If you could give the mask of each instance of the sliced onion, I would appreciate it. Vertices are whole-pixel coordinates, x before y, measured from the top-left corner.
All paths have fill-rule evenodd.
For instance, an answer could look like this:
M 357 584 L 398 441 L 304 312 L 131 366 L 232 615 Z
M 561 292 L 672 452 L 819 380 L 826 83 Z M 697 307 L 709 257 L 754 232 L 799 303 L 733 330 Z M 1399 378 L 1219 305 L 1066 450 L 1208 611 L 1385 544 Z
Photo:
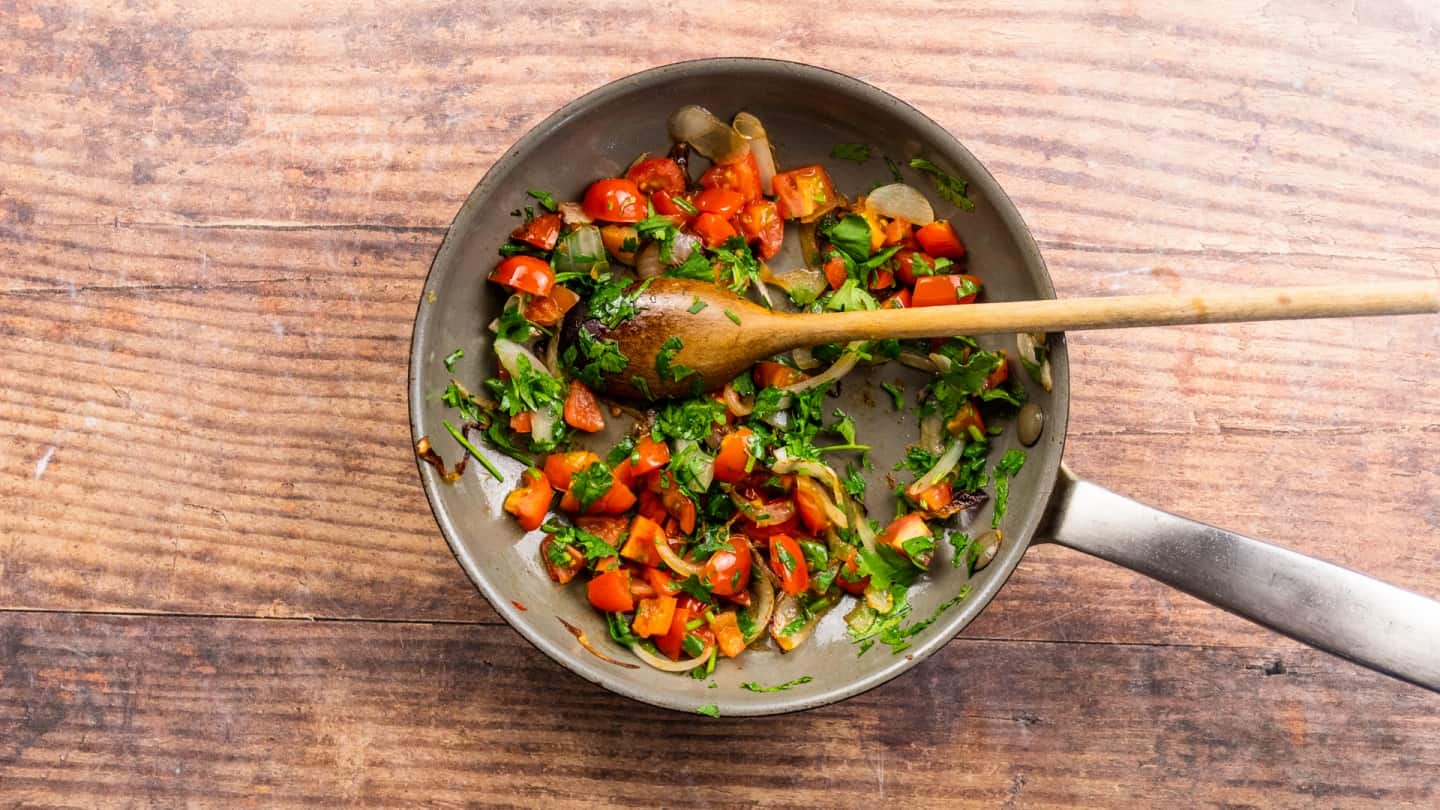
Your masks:
M 714 116 L 710 111 L 697 105 L 687 105 L 675 110 L 668 122 L 668 131 L 673 141 L 687 143 L 699 153 L 716 163 L 730 163 L 742 159 L 750 150 L 750 142 L 732 127 Z
M 938 412 L 932 412 L 924 415 L 920 420 L 919 445 L 925 451 L 932 454 L 939 454 L 943 452 L 943 420 Z
M 774 304 L 769 293 L 768 288 L 762 277 L 757 277 L 754 282 L 756 290 L 768 309 L 774 309 Z M 762 271 L 765 269 L 762 262 Z
M 849 345 L 846 350 L 841 356 L 831 367 L 821 374 L 791 385 L 784 386 L 781 390 L 793 393 L 797 393 L 837 381 L 855 368 L 858 362 L 859 356 L 858 348 L 862 342 L 856 342 Z
M 949 357 L 939 353 L 929 353 L 929 359 L 935 368 L 937 373 L 942 374 L 948 373 L 953 368 L 953 363 Z
M 768 136 L 760 120 L 749 112 L 741 112 L 734 117 L 732 124 L 733 129 L 749 142 L 751 154 L 755 155 L 762 192 L 767 195 L 773 194 L 773 179 L 776 173 L 776 169 L 772 148 L 768 140 Z
M 837 473 L 827 465 L 817 460 L 798 459 L 792 458 L 784 448 L 778 448 L 775 452 L 775 463 L 771 468 L 773 472 L 784 474 L 795 473 L 823 482 L 830 487 L 837 501 L 844 501 L 845 495 Z
M 594 221 L 585 213 L 581 204 L 577 202 L 564 202 L 559 205 L 559 212 L 562 216 L 563 222 L 568 225 L 590 224 Z
M 698 576 L 703 572 L 703 566 L 687 561 L 675 552 L 664 538 L 657 534 L 654 544 L 655 550 L 668 567 L 683 577 Z
M 732 499 L 743 514 L 745 514 L 757 528 L 781 524 L 791 519 L 795 513 L 795 509 L 791 501 L 776 501 L 767 503 L 762 507 L 756 507 L 755 504 L 745 499 L 733 490 L 731 494 Z M 750 515 L 760 513 L 763 507 L 763 514 L 757 518 Z
M 821 364 L 814 356 L 810 348 L 806 347 L 800 347 L 792 351 L 791 355 L 796 364 L 796 366 L 803 370 L 809 370 L 817 367 Z
M 1044 360 L 1040 360 L 1042 353 L 1040 348 L 1045 346 L 1047 338 L 1046 334 L 1042 332 L 1027 333 L 1023 332 L 1016 334 L 1017 353 L 1023 365 L 1047 392 L 1052 391 L 1053 387 L 1053 381 L 1048 352 L 1044 352 Z
M 803 258 L 808 268 L 819 271 L 823 265 L 819 251 L 816 221 L 802 222 L 799 227 L 800 243 Z
M 1048 356 L 1041 367 L 1038 381 L 1045 391 L 1050 392 L 1053 390 L 1053 380 L 1050 361 Z
M 713 646 L 707 645 L 701 655 L 695 658 L 683 661 L 672 661 L 667 658 L 654 655 L 639 644 L 633 644 L 629 648 L 635 656 L 648 665 L 659 670 L 672 673 L 679 673 L 688 672 L 702 665 L 706 664 L 713 650 Z
M 824 275 L 819 271 L 806 268 L 802 268 L 775 275 L 767 272 L 761 279 L 777 286 L 793 298 L 805 301 L 812 301 L 825 291 L 828 283 Z
M 722 397 L 729 412 L 734 416 L 743 417 L 753 412 L 753 400 L 747 404 L 742 399 L 731 383 L 727 383 L 722 390 Z
M 934 466 L 921 477 L 907 488 L 906 492 L 913 498 L 936 484 L 953 470 L 960 459 L 966 443 L 963 439 L 955 439 L 937 461 Z
M 563 379 L 563 375 L 559 364 L 558 349 L 560 341 L 557 335 L 549 339 L 546 349 L 545 361 L 546 367 L 552 376 Z
M 933 208 L 923 193 L 910 185 L 899 183 L 893 183 L 877 188 L 866 197 L 866 204 L 871 210 L 886 217 L 903 219 L 913 225 L 922 226 L 932 223 L 935 219 Z
M 752 574 L 751 581 L 752 603 L 751 608 L 755 629 L 753 633 L 743 639 L 747 645 L 759 638 L 770 621 L 774 611 L 775 601 L 775 592 L 774 587 L 767 576 L 756 576 Z M 758 567 L 763 570 L 768 568 L 759 557 L 758 553 L 752 547 L 752 572 Z
M 787 636 L 783 634 L 783 629 L 799 617 L 799 603 L 796 597 L 786 594 L 777 601 L 770 624 L 770 633 L 782 650 L 787 652 L 792 650 L 806 639 L 825 612 L 839 600 L 834 597 L 826 597 L 826 601 L 814 609 L 812 618 L 799 629 Z
M 501 309 L 502 313 L 513 306 L 518 308 L 523 312 L 525 307 L 525 303 L 521 293 L 514 293 L 506 299 Z M 488 325 L 489 332 L 498 332 L 500 319 L 497 315 Z M 531 334 L 535 334 L 532 329 Z
M 888 590 L 881 589 L 870 583 L 865 589 L 864 596 L 867 605 L 879 613 L 888 614 L 893 606 L 893 599 Z
M 672 239 L 669 263 L 673 267 L 682 264 L 690 257 L 692 253 L 702 245 L 700 238 L 690 233 L 680 232 Z
M 545 443 L 554 439 L 558 422 L 557 414 L 547 408 L 540 408 L 533 412 L 531 438 L 535 443 Z
M 935 364 L 925 355 L 915 352 L 906 350 L 900 352 L 897 357 L 898 361 L 903 365 L 923 371 L 935 374 L 937 370 Z
M 637 254 L 636 261 L 637 276 L 641 279 L 655 278 L 663 273 L 663 266 L 659 254 L 659 243 L 651 242 Z

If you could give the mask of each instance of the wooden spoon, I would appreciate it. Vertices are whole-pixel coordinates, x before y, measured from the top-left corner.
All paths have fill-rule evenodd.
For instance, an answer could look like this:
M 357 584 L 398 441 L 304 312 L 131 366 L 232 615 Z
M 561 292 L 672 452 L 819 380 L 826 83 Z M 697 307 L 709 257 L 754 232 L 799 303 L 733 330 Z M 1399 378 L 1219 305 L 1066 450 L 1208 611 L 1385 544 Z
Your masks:
M 628 361 L 624 371 L 603 375 L 606 394 L 628 398 L 679 396 L 720 387 L 757 361 L 797 347 L 858 340 L 1057 331 L 1163 325 L 1430 313 L 1440 311 L 1440 282 L 1426 281 L 1358 285 L 1243 289 L 1184 295 L 1149 295 L 1013 302 L 815 314 L 772 311 L 710 283 L 665 277 L 655 279 L 638 297 L 639 314 L 612 329 L 593 319 L 583 303 L 571 308 L 561 329 L 561 349 L 576 344 L 581 328 L 600 339 L 616 341 Z M 672 370 L 662 379 L 655 365 L 664 345 L 673 336 L 681 345 L 665 353 L 662 363 Z M 683 366 L 693 372 L 676 381 L 675 372 Z

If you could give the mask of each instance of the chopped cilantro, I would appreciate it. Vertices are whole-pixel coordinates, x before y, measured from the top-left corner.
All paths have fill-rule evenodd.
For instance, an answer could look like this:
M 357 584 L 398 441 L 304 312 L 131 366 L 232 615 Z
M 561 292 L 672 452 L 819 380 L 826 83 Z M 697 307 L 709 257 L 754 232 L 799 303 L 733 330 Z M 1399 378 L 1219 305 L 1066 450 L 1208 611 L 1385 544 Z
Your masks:
M 602 387 L 604 373 L 621 373 L 628 365 L 628 359 L 619 348 L 616 340 L 596 338 L 589 330 L 583 328 L 578 331 L 577 344 L 567 348 L 562 356 L 565 365 L 575 377 L 593 388 Z M 585 362 L 578 362 L 582 358 Z
M 886 382 L 881 384 L 881 388 L 891 396 L 894 409 L 901 412 L 905 409 L 904 392 L 898 384 Z
M 951 530 L 946 535 L 946 539 L 952 549 L 952 555 L 951 564 L 953 568 L 963 568 L 968 566 L 967 558 L 971 556 L 971 552 L 973 545 L 973 540 L 967 533 L 957 530 Z
M 937 190 L 943 198 L 963 210 L 974 211 L 974 203 L 967 196 L 968 183 L 945 172 L 928 159 L 916 157 L 910 160 L 909 164 L 912 168 L 931 175 Z
M 699 213 L 698 209 L 687 199 L 682 195 L 672 195 L 671 202 L 687 214 L 693 216 Z
M 714 270 L 710 262 L 703 254 L 701 249 L 695 248 L 682 264 L 674 267 L 667 267 L 663 272 L 665 276 L 711 282 L 715 279 Z
M 532 189 L 525 192 L 534 199 L 544 208 L 549 211 L 554 212 L 558 210 L 558 205 L 551 194 L 542 190 L 536 190 Z
M 606 461 L 612 468 L 622 463 L 635 452 L 636 446 L 636 441 L 634 437 L 630 436 L 626 436 L 610 450 L 606 457 Z
M 834 246 L 855 262 L 864 262 L 870 255 L 871 232 L 869 223 L 862 217 L 856 214 L 849 214 L 821 232 Z
M 652 214 L 634 225 L 640 237 L 655 240 L 659 245 L 660 258 L 667 263 L 671 260 L 674 241 L 679 232 L 678 228 L 668 216 Z
M 699 714 L 714 718 L 719 718 L 720 715 L 718 706 L 714 704 L 708 704 L 697 707 L 695 711 Z
M 853 143 L 838 143 L 833 146 L 830 154 L 832 158 L 859 162 L 863 163 L 869 159 L 871 151 L 869 145 Z
M 497 480 L 503 481 L 504 477 L 495 465 L 484 456 L 472 443 L 467 440 L 461 431 L 453 426 L 450 422 L 442 420 L 442 424 L 452 436 L 472 457 L 476 458 L 485 469 Z
M 1006 452 L 996 465 L 993 473 L 995 490 L 995 498 L 992 516 L 992 528 L 998 528 L 1006 512 L 1009 486 L 1009 479 L 1019 472 L 1026 460 L 1026 454 L 1023 450 L 1013 449 Z
M 611 612 L 606 614 L 606 619 L 609 632 L 611 636 L 616 642 L 628 647 L 641 643 L 640 639 L 632 633 L 630 622 L 625 614 Z
M 698 397 L 684 400 L 666 402 L 658 414 L 652 431 L 662 437 L 700 441 L 709 436 L 717 425 L 725 424 L 725 406 L 716 400 L 706 397 Z
M 621 281 L 607 281 L 596 285 L 595 289 L 588 301 L 590 315 L 610 329 L 616 328 L 619 324 L 636 316 L 641 310 L 637 302 L 640 295 L 649 285 L 648 281 L 642 283 L 633 291 L 628 291 L 626 282 Z
M 769 686 L 763 686 L 757 682 L 746 682 L 741 684 L 741 688 L 754 692 L 766 693 L 783 691 L 798 686 L 810 683 L 814 680 L 812 676 L 807 675 L 781 684 Z
M 455 362 L 465 356 L 464 348 L 457 348 L 443 359 L 444 366 L 448 372 L 453 372 Z
M 760 277 L 759 263 L 752 254 L 748 245 L 741 236 L 730 237 L 720 248 L 713 251 L 715 258 L 719 263 L 723 280 L 728 275 L 728 287 L 735 292 L 743 292 L 754 282 L 758 281 Z
M 736 325 L 741 325 L 741 320 L 738 315 L 729 309 L 724 309 L 724 315 Z
M 641 375 L 632 375 L 631 380 L 632 385 L 648 400 L 653 400 L 654 398 L 646 380 Z
M 847 311 L 874 310 L 878 308 L 878 301 L 853 278 L 848 278 L 840 288 L 831 293 L 825 307 L 831 311 Z
M 867 484 L 863 476 L 853 465 L 847 465 L 847 474 L 841 478 L 841 483 L 844 490 L 853 498 L 862 499 L 866 496 Z
M 441 397 L 441 402 L 449 407 L 458 409 L 463 420 L 467 421 L 480 422 L 482 415 L 472 396 L 453 380 Z
M 701 449 L 701 445 L 695 442 L 684 442 L 682 447 L 672 458 L 668 467 L 674 474 L 675 480 L 686 489 L 697 495 L 702 494 L 707 490 L 714 463 L 714 458 Z
M 533 329 L 531 323 L 526 319 L 518 302 L 504 307 L 496 323 L 496 338 L 521 343 L 528 341 L 532 337 Z
M 705 309 L 708 304 L 697 297 L 693 297 L 692 304 L 687 309 L 688 314 L 697 314 Z
M 706 587 L 697 576 L 692 575 L 677 583 L 676 586 L 689 595 L 702 602 L 709 604 L 713 603 L 714 600 L 709 588 Z
M 671 335 L 663 342 L 655 360 L 655 369 L 660 379 L 678 381 L 698 373 L 683 364 L 673 363 L 673 359 L 683 348 L 683 343 L 679 337 Z
M 884 160 L 894 182 L 897 183 L 902 183 L 904 179 L 898 165 L 890 158 L 887 155 Z
M 551 520 L 542 525 L 542 530 L 553 536 L 555 540 L 553 547 L 563 548 L 574 547 L 583 553 L 587 560 L 591 561 L 618 556 L 616 548 L 602 538 L 577 527 L 567 525 Z
M 609 467 L 603 463 L 592 463 L 591 465 L 575 473 L 572 477 L 570 491 L 579 503 L 582 510 L 587 509 L 607 493 L 610 489 L 614 482 L 613 475 Z

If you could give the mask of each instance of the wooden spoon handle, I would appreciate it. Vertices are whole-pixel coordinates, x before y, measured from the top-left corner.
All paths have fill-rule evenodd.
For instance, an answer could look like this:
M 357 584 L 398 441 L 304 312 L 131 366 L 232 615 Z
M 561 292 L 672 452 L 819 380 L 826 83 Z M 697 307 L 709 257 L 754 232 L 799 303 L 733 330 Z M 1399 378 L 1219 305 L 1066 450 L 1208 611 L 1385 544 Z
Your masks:
M 1191 295 L 1167 294 L 1011 302 L 792 316 L 783 327 L 796 345 L 883 338 L 910 338 L 1009 333 L 1025 331 L 1062 331 L 1164 325 L 1431 313 L 1440 312 L 1440 281 L 1417 281 L 1373 284 L 1223 290 Z

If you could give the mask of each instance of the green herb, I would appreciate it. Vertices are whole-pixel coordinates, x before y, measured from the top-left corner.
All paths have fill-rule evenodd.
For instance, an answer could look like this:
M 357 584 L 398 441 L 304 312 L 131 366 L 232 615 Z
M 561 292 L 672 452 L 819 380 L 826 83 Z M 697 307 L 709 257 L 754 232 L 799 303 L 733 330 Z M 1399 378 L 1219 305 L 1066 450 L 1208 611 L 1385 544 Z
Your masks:
M 763 686 L 757 682 L 746 682 L 741 684 L 741 688 L 754 692 L 765 693 L 784 691 L 794 687 L 810 683 L 814 680 L 812 676 L 807 675 L 778 685 L 768 686 Z
M 714 255 L 719 264 L 722 276 L 729 275 L 729 289 L 735 292 L 743 292 L 754 282 L 760 279 L 760 267 L 743 238 L 736 236 L 730 238 L 719 248 L 714 251 Z
M 671 260 L 674 241 L 679 232 L 678 228 L 668 216 L 652 214 L 646 218 L 635 224 L 635 228 L 640 237 L 655 240 L 659 245 L 660 258 L 667 263 Z
M 518 302 L 504 307 L 497 321 L 496 338 L 521 343 L 530 340 L 534 331 L 531 323 L 526 319 Z
M 913 168 L 930 175 L 940 195 L 945 199 L 963 210 L 974 211 L 974 203 L 967 196 L 968 183 L 945 172 L 929 160 L 917 157 L 910 160 L 909 165 Z
M 648 400 L 654 400 L 654 397 L 648 385 L 648 383 L 641 375 L 632 375 L 631 380 L 632 385 Z
M 695 711 L 699 714 L 714 718 L 719 718 L 720 715 L 718 707 L 714 704 L 708 704 L 697 707 Z
M 702 250 L 697 246 L 680 266 L 665 268 L 663 272 L 664 276 L 710 282 L 714 282 L 715 272 L 710 262 L 704 255 Z
M 484 382 L 499 401 L 499 406 L 507 415 L 514 416 L 521 412 L 547 410 L 558 413 L 562 409 L 567 391 L 562 381 L 540 369 L 534 369 L 526 355 L 520 354 L 515 358 L 517 367 L 507 381 L 492 377 Z
M 489 472 L 495 479 L 503 481 L 504 477 L 495 465 L 484 456 L 472 443 L 467 440 L 461 431 L 453 426 L 450 422 L 442 420 L 442 424 L 455 440 Z
M 701 444 L 694 442 L 688 442 L 672 457 L 668 467 L 673 473 L 676 481 L 689 491 L 698 495 L 704 493 L 708 488 L 707 478 L 713 469 L 714 458 L 701 449 Z
M 897 183 L 902 183 L 904 179 L 898 165 L 890 158 L 887 155 L 884 160 L 894 182 Z
M 738 315 L 729 309 L 725 309 L 724 313 L 726 317 L 738 326 L 741 325 L 741 320 Z
M 672 195 L 671 202 L 687 214 L 693 216 L 699 213 L 698 209 L 687 199 L 680 195 Z
M 744 638 L 749 638 L 755 635 L 759 629 L 750 613 L 748 609 L 744 607 L 740 607 L 736 612 L 737 626 Z
M 831 415 L 840 421 L 830 426 L 830 430 L 845 439 L 846 443 L 851 444 L 855 444 L 855 437 L 856 427 L 852 417 L 839 408 L 836 408 Z
M 891 396 L 894 409 L 902 412 L 905 408 L 904 393 L 902 389 L 898 384 L 886 382 L 881 384 L 881 388 Z
M 573 547 L 581 551 L 588 561 L 593 561 L 619 555 L 615 547 L 600 537 L 577 527 L 568 525 L 552 520 L 542 525 L 541 529 L 555 538 L 554 546 L 562 548 Z
M 863 163 L 869 159 L 871 151 L 869 145 L 853 143 L 838 143 L 833 146 L 830 154 L 832 158 L 859 162 Z
M 979 397 L 982 401 L 989 402 L 996 401 L 1003 402 L 1017 408 L 1023 406 L 1028 399 L 1028 395 L 1024 387 L 1015 380 L 1011 380 L 1006 385 L 993 388 L 982 391 Z
M 952 549 L 951 566 L 955 568 L 967 567 L 967 557 L 971 556 L 974 540 L 966 533 L 955 529 L 946 534 L 946 539 Z
M 697 314 L 705 309 L 708 304 L 697 297 L 693 297 L 692 304 L 687 309 L 688 314 Z
M 517 255 L 529 255 L 544 258 L 545 252 L 538 249 L 528 244 L 512 241 L 508 241 L 500 246 L 499 251 L 499 255 L 506 258 Z
M 587 509 L 607 493 L 614 482 L 613 475 L 609 467 L 603 463 L 592 463 L 587 467 L 575 473 L 572 478 L 570 491 L 579 503 L 582 511 Z
M 992 515 L 992 528 L 998 528 L 1006 512 L 1009 488 L 1009 479 L 1019 472 L 1026 460 L 1026 454 L 1023 450 L 1014 449 L 1007 451 L 995 467 L 993 475 L 995 483 L 995 494 L 994 507 Z
M 609 632 L 611 636 L 616 642 L 628 647 L 633 646 L 640 643 L 640 639 L 632 633 L 630 622 L 625 614 L 611 612 L 606 614 L 606 619 Z
M 935 548 L 935 542 L 932 535 L 921 535 L 901 542 L 902 548 L 912 564 L 923 570 L 928 569 L 928 564 L 922 564 L 920 560 L 925 560 Z
M 578 331 L 577 344 L 566 348 L 562 356 L 562 361 L 575 377 L 593 388 L 602 387 L 604 373 L 621 373 L 628 365 L 628 359 L 620 349 L 618 343 L 612 339 L 597 338 L 588 330 L 582 328 Z M 582 364 L 576 361 L 583 357 L 586 362 Z
M 821 233 L 836 247 L 855 262 L 862 262 L 870 257 L 871 226 L 864 218 L 856 214 L 848 214 Z
M 463 348 L 457 348 L 443 359 L 444 366 L 448 372 L 453 372 L 455 362 L 464 357 L 465 353 Z
M 459 409 L 462 420 L 474 422 L 481 422 L 483 416 L 479 408 L 475 403 L 472 396 L 453 380 L 441 397 L 441 402 L 449 407 Z
M 652 432 L 657 434 L 656 439 L 664 437 L 697 441 L 707 438 L 717 425 L 725 424 L 725 405 L 705 396 L 690 399 L 666 402 L 656 417 Z
M 694 598 L 702 602 L 712 605 L 714 600 L 711 592 L 697 576 L 692 575 L 676 584 L 677 587 Z
M 609 451 L 606 456 L 606 462 L 613 468 L 619 465 L 634 453 L 636 446 L 636 441 L 634 437 L 630 436 L 626 436 Z
M 841 483 L 844 490 L 852 497 L 859 499 L 864 499 L 867 488 L 867 484 L 860 471 L 852 465 L 847 465 L 847 475 L 841 478 Z
M 610 329 L 616 328 L 619 324 L 636 316 L 641 310 L 637 302 L 640 295 L 649 285 L 649 280 L 643 282 L 633 291 L 628 291 L 626 283 L 619 281 L 609 281 L 597 285 L 588 302 L 590 315 Z
M 558 210 L 558 205 L 550 193 L 540 190 L 530 189 L 526 193 L 531 197 L 538 201 L 539 204 L 548 211 L 554 212 Z
M 683 348 L 683 343 L 679 337 L 671 335 L 663 342 L 655 360 L 655 368 L 660 379 L 664 380 L 668 378 L 675 381 L 680 381 L 686 377 L 698 373 L 684 365 L 672 363 L 673 359 Z
M 832 311 L 851 311 L 874 310 L 879 307 L 878 301 L 853 278 L 847 278 L 840 288 L 831 293 L 825 308 Z
M 938 412 L 947 419 L 972 397 L 981 395 L 987 377 L 997 369 L 1004 360 L 998 353 L 983 351 L 973 352 L 967 361 L 961 362 L 953 358 L 960 356 L 947 350 L 955 344 L 946 344 L 940 353 L 952 358 L 951 368 L 941 373 L 930 387 L 930 395 L 922 406 L 922 413 Z
M 704 642 L 692 635 L 687 634 L 682 640 L 682 647 L 687 654 L 693 658 L 697 657 L 703 653 L 705 649 Z

